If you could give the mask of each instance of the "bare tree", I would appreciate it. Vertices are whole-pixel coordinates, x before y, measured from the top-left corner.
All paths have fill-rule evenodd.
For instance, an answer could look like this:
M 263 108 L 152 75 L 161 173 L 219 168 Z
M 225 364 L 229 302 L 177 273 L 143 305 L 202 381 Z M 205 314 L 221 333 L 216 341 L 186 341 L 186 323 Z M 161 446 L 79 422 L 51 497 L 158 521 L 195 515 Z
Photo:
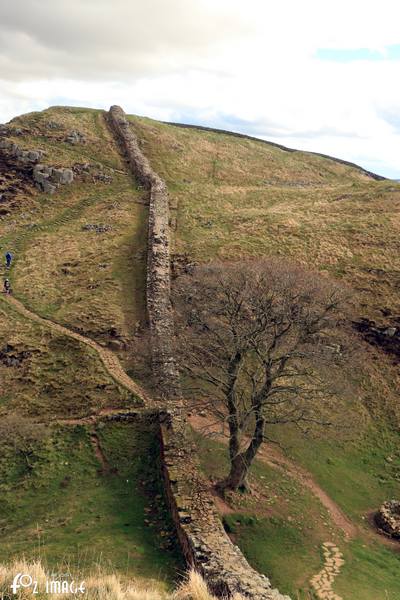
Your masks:
M 229 431 L 230 473 L 218 486 L 220 491 L 246 489 L 248 470 L 272 425 L 292 423 L 304 430 L 312 424 L 330 425 L 340 396 L 337 383 L 344 381 L 343 370 L 347 360 L 345 338 L 341 332 L 342 308 L 346 294 L 339 286 L 331 283 L 327 278 L 286 262 L 272 259 L 265 262 L 233 264 L 212 264 L 196 268 L 192 274 L 178 278 L 174 285 L 173 301 L 176 315 L 177 337 L 176 348 L 186 390 L 204 401 L 217 419 L 226 423 Z

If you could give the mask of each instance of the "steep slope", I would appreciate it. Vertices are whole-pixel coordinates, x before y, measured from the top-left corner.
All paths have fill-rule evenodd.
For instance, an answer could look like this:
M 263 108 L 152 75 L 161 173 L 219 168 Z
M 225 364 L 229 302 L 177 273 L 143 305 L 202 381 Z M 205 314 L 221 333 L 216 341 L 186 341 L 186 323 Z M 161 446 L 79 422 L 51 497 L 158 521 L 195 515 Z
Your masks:
M 336 577 L 332 597 L 375 599 L 384 589 L 395 598 L 399 591 L 392 573 L 399 560 L 375 537 L 367 518 L 384 498 L 399 495 L 400 462 L 398 429 L 392 429 L 393 418 L 399 424 L 398 397 L 400 382 L 397 366 L 400 310 L 398 292 L 400 187 L 392 181 L 380 181 L 352 166 L 303 152 L 288 152 L 278 147 L 254 140 L 193 128 L 188 129 L 132 116 L 132 122 L 153 165 L 166 180 L 170 191 L 175 245 L 174 269 L 177 275 L 186 263 L 215 259 L 228 260 L 272 255 L 287 256 L 340 279 L 353 290 L 354 326 L 366 334 L 364 370 L 356 374 L 360 392 L 349 411 L 354 415 L 352 441 L 335 432 L 307 441 L 289 428 L 268 432 L 284 445 L 292 460 L 299 462 L 357 527 L 357 539 L 346 543 L 332 531 L 326 531 L 323 543 L 338 543 L 345 557 L 345 566 Z M 305 572 L 314 583 L 309 561 L 316 550 L 308 545 L 312 539 L 319 545 L 321 531 L 307 532 L 303 524 L 316 520 L 323 529 L 331 522 L 308 507 L 301 522 L 290 512 L 282 519 L 281 508 L 297 493 L 286 489 L 278 507 L 267 515 L 270 498 L 263 491 L 264 504 L 240 503 L 240 509 L 255 519 L 254 526 L 235 526 L 235 501 L 228 525 L 253 564 L 268 574 L 283 592 L 306 593 Z M 220 468 L 221 457 L 214 460 L 205 450 L 205 471 L 214 475 Z M 296 572 L 287 565 L 288 555 L 299 566 L 297 587 L 292 587 Z M 275 553 L 281 555 L 284 546 L 283 559 L 274 560 Z M 360 547 L 367 548 L 360 559 Z M 371 339 L 373 329 L 378 333 Z
M 11 269 L 2 273 L 10 277 L 14 294 L 30 311 L 13 302 L 1 302 L 0 334 L 1 414 L 0 483 L 2 498 L 0 517 L 2 536 L 1 562 L 23 554 L 28 558 L 43 557 L 53 568 L 68 560 L 71 569 L 91 569 L 97 562 L 105 572 L 117 570 L 125 575 L 154 580 L 159 588 L 171 585 L 183 568 L 166 511 L 159 472 L 157 436 L 153 427 L 130 421 L 95 422 L 90 416 L 102 412 L 141 410 L 140 392 L 113 359 L 116 352 L 125 366 L 142 364 L 143 351 L 138 353 L 135 342 L 144 318 L 144 288 L 147 209 L 141 199 L 142 194 L 126 169 L 101 112 L 76 109 L 53 109 L 18 119 L 2 133 L 5 173 L 13 166 L 13 185 L 5 181 L 2 188 L 1 248 L 14 254 Z M 48 179 L 50 193 L 35 174 L 47 173 L 41 165 L 56 169 Z M 56 180 L 66 173 L 69 183 Z M 68 330 L 42 319 L 67 325 Z
M 400 269 L 399 237 L 400 185 L 390 180 L 377 181 L 359 169 L 306 152 L 289 152 L 263 142 L 197 129 L 187 129 L 134 117 L 133 122 L 143 140 L 143 146 L 158 172 L 166 179 L 177 214 L 176 253 L 189 253 L 190 258 L 203 261 L 216 256 L 225 259 L 274 254 L 289 256 L 349 281 L 358 291 L 364 315 L 374 317 L 386 323 L 382 310 L 386 308 L 396 317 L 400 311 L 397 289 Z
M 399 380 L 395 364 L 398 328 L 392 337 L 384 331 L 397 326 L 400 313 L 398 292 L 400 184 L 376 180 L 357 168 L 309 153 L 292 152 L 254 140 L 193 128 L 187 129 L 132 116 L 131 121 L 150 164 L 167 182 L 170 199 L 175 274 L 186 262 L 277 255 L 288 256 L 342 279 L 355 289 L 354 318 L 373 345 L 367 346 L 360 404 L 368 409 L 351 441 L 334 436 L 304 441 L 294 430 L 275 432 L 293 461 L 302 465 L 358 529 L 357 537 L 348 543 L 315 497 L 291 476 L 269 465 L 257 464 L 253 476 L 255 498 L 233 499 L 225 525 L 255 567 L 265 572 L 282 591 L 308 599 L 312 578 L 324 570 L 323 543 L 336 543 L 345 560 L 333 588 L 345 600 L 376 600 L 384 589 L 390 599 L 400 592 L 395 575 L 399 558 L 370 528 L 365 517 L 384 499 L 399 494 L 400 461 L 398 433 L 387 424 L 387 414 L 395 418 Z M 68 337 L 23 317 L 8 304 L 0 303 L 0 412 L 13 436 L 13 417 L 24 418 L 25 430 L 32 430 L 32 419 L 45 423 L 67 419 L 76 425 L 54 424 L 37 437 L 26 434 L 32 455 L 15 454 L 11 444 L 1 451 L 2 493 L 7 501 L 0 518 L 4 542 L 1 561 L 14 555 L 24 546 L 32 557 L 39 546 L 56 559 L 63 556 L 66 547 L 75 543 L 74 556 L 90 565 L 107 544 L 106 561 L 122 571 L 128 562 L 128 573 L 171 581 L 182 564 L 167 533 L 169 520 L 148 503 L 160 483 L 153 467 L 152 430 L 139 430 L 132 424 L 108 424 L 96 431 L 85 419 L 99 410 L 136 410 L 141 401 L 111 378 L 95 351 Z M 15 295 L 35 314 L 49 318 L 115 352 L 127 372 L 147 385 L 149 372 L 145 327 L 145 273 L 148 206 L 144 190 L 134 181 L 100 111 L 57 107 L 17 118 L 0 133 L 0 246 L 14 255 L 10 276 Z M 215 477 L 224 466 L 224 449 L 199 437 L 204 472 Z M 47 172 L 34 166 L 40 163 L 56 169 L 47 182 L 58 187 L 47 194 L 40 179 Z M 37 529 L 29 520 L 32 505 L 39 516 Z M 1 139 L 11 140 L 19 149 L 2 148 Z M 40 151 L 39 161 L 22 153 Z M 14 500 L 16 490 L 23 495 L 19 504 Z M 36 167 L 37 186 L 31 178 Z M 48 504 L 48 490 L 55 500 Z

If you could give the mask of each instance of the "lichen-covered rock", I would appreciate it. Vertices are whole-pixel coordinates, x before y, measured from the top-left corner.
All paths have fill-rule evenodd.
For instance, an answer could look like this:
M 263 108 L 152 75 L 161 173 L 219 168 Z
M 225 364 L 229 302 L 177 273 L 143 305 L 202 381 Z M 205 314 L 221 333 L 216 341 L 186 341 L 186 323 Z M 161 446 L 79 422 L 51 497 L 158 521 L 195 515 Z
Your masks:
M 76 130 L 72 130 L 67 136 L 65 139 L 65 141 L 73 145 L 75 145 L 85 143 L 86 139 L 84 135 L 80 132 Z
M 17 144 L 11 140 L 3 137 L 0 141 L 0 150 L 4 152 L 5 154 L 10 156 L 25 164 L 36 164 L 43 157 L 44 153 L 42 150 L 37 149 L 33 150 L 29 149 L 23 149 Z
M 41 164 L 36 164 L 33 170 L 33 178 L 37 186 L 40 189 L 46 193 L 53 194 L 59 185 L 69 184 L 73 182 L 74 176 L 72 169 L 66 168 L 57 168 Z
M 375 517 L 376 522 L 379 527 L 393 538 L 400 539 L 400 501 L 392 500 L 384 503 L 380 508 L 378 512 Z
M 55 121 L 49 120 L 46 125 L 48 129 L 55 130 L 64 128 L 61 125 Z

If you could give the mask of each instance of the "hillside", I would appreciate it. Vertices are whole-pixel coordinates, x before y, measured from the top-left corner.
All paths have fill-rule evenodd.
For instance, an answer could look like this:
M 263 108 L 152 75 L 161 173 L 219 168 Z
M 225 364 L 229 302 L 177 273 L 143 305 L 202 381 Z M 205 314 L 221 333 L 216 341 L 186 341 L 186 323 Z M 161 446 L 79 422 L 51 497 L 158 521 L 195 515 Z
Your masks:
M 28 560 L 39 555 L 54 565 L 67 560 L 88 570 L 96 562 L 125 576 L 155 580 L 159 588 L 170 588 L 184 567 L 162 491 L 154 426 L 139 420 L 116 421 L 92 417 L 120 411 L 141 411 L 143 394 L 102 358 L 101 348 L 116 356 L 125 372 L 151 394 L 145 303 L 148 203 L 144 188 L 133 177 L 101 110 L 56 107 L 15 118 L 0 133 L 0 250 L 14 254 L 9 274 L 15 298 L 30 310 L 30 315 L 2 297 L 0 328 L 0 424 L 1 562 L 7 562 L 23 551 Z M 365 345 L 365 368 L 358 376 L 360 393 L 353 406 L 357 426 L 348 435 L 303 438 L 294 430 L 277 430 L 273 434 L 287 452 L 259 461 L 251 474 L 256 494 L 218 504 L 226 528 L 254 567 L 267 574 L 281 592 L 306 600 L 316 591 L 310 580 L 324 569 L 330 546 L 337 547 L 338 566 L 333 587 L 336 600 L 394 600 L 400 595 L 398 546 L 375 531 L 368 519 L 384 500 L 400 495 L 400 456 L 398 426 L 400 286 L 400 183 L 375 179 L 359 168 L 312 153 L 285 150 L 273 144 L 198 128 L 187 128 L 132 116 L 131 120 L 142 150 L 157 173 L 166 181 L 170 198 L 173 274 L 177 275 L 186 263 L 277 255 L 289 257 L 341 280 L 353 290 L 353 324 Z M 221 439 L 211 440 L 195 432 L 204 474 L 217 477 L 226 459 Z M 38 163 L 57 169 L 49 178 Z M 307 485 L 298 473 L 303 469 L 313 485 Z M 330 498 L 331 504 L 322 500 L 317 488 Z M 53 329 L 52 321 L 66 329 Z

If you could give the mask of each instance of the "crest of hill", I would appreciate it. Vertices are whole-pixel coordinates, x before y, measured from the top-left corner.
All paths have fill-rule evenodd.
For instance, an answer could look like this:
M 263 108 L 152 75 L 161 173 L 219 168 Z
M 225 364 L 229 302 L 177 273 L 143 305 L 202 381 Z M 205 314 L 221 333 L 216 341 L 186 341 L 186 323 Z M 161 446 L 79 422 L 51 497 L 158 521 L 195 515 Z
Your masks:
M 264 143 L 270 146 L 274 146 L 286 152 L 299 152 L 299 150 L 260 138 L 246 134 L 227 130 L 192 124 L 188 124 L 175 122 L 164 122 L 168 124 L 178 127 L 196 129 L 204 131 L 208 131 L 233 136 L 239 138 L 252 140 Z M 353 162 L 342 159 L 321 153 L 309 151 L 305 153 L 307 154 L 319 156 L 356 169 L 376 180 L 384 180 L 388 178 L 367 170 Z M 399 179 L 394 181 L 400 181 Z

